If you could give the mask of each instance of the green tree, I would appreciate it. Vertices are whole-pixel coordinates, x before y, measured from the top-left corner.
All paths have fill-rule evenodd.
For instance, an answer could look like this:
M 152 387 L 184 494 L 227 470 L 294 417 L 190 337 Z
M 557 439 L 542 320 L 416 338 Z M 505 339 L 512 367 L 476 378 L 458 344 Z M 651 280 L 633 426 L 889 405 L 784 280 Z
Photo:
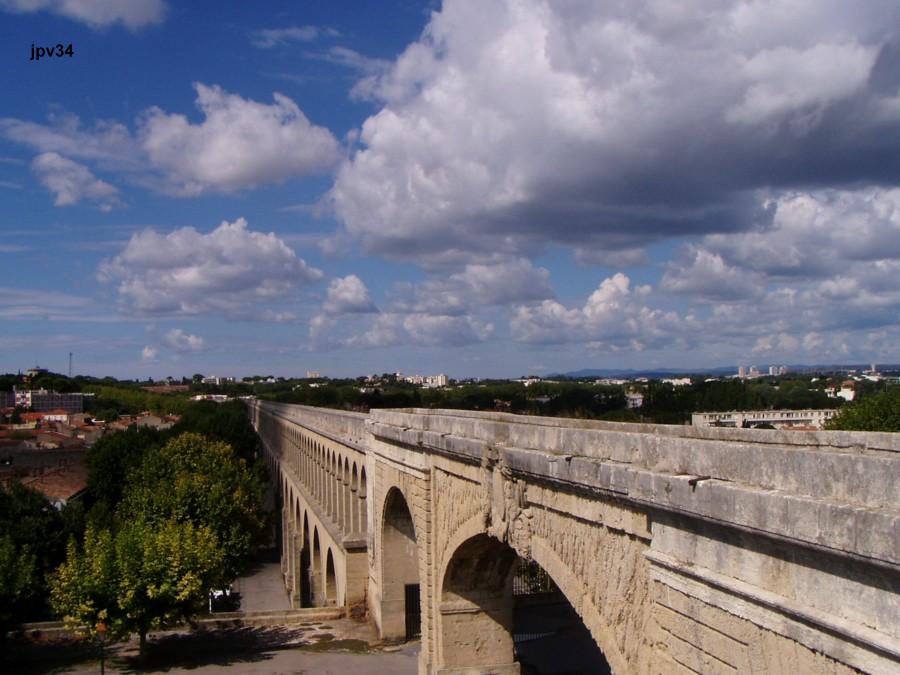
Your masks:
M 6 623 L 17 623 L 28 620 L 39 620 L 46 617 L 46 575 L 58 565 L 64 553 L 65 527 L 59 513 L 42 494 L 17 482 L 13 482 L 7 489 L 0 490 L 0 539 L 3 543 L 3 554 L 0 558 L 0 576 L 4 579 L 1 594 L 6 598 L 0 601 Z
M 107 627 L 109 637 L 114 640 L 126 636 L 130 629 L 118 605 L 118 574 L 115 546 L 111 530 L 88 527 L 85 533 L 83 545 L 79 548 L 74 538 L 69 541 L 65 560 L 50 578 L 50 600 L 54 611 L 70 628 L 85 632 L 95 637 L 98 623 L 102 621 Z
M 127 475 L 142 463 L 144 455 L 152 449 L 161 446 L 164 440 L 159 432 L 150 428 L 133 428 L 107 435 L 96 441 L 86 454 L 86 461 L 89 473 L 87 483 L 90 498 L 95 502 L 101 502 L 106 509 L 114 509 L 121 499 Z
M 133 633 L 139 634 L 141 657 L 146 655 L 146 636 L 149 631 L 169 626 L 183 618 L 189 618 L 203 609 L 209 589 L 221 583 L 223 555 L 214 534 L 208 527 L 172 520 L 154 523 L 139 519 L 130 522 L 114 535 L 108 530 L 97 531 L 89 527 L 82 549 L 70 541 L 66 559 L 51 579 L 51 601 L 56 612 L 71 627 L 96 637 L 98 624 L 102 621 L 110 638 L 119 639 Z
M 215 533 L 224 553 L 226 579 L 235 578 L 242 570 L 245 562 L 256 546 L 264 541 L 266 520 L 263 508 L 263 482 L 233 450 L 229 444 L 210 440 L 195 433 L 185 433 L 169 441 L 165 446 L 147 453 L 141 466 L 131 474 L 117 517 L 121 523 L 145 518 L 152 522 L 163 522 L 170 519 L 208 527 Z
M 139 634 L 141 655 L 146 655 L 146 634 L 152 629 L 160 629 L 202 611 L 210 589 L 222 584 L 224 554 L 213 532 L 208 526 L 172 520 L 161 523 L 151 523 L 139 520 L 122 529 L 116 537 L 116 560 L 118 575 L 118 608 L 122 613 L 125 626 Z
M 27 546 L 18 546 L 11 536 L 3 534 L 0 538 L 0 641 L 2 641 L 8 629 L 18 623 L 23 615 L 23 609 L 28 606 L 38 592 L 39 586 L 37 562 L 34 555 Z
M 900 387 L 895 386 L 881 393 L 865 397 L 841 408 L 837 415 L 828 422 L 827 429 L 850 430 L 900 432 Z

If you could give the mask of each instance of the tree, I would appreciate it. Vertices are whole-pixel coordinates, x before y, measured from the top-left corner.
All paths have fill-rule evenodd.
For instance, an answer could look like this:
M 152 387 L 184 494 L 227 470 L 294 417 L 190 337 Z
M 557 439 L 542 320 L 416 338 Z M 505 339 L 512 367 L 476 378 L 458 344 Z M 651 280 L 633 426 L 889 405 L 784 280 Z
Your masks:
M 8 625 L 28 620 L 40 620 L 47 615 L 45 576 L 62 560 L 65 538 L 65 527 L 59 513 L 42 494 L 17 482 L 13 482 L 8 488 L 0 491 L 0 604 L 3 621 Z
M 139 635 L 141 656 L 146 655 L 146 636 L 149 631 L 169 626 L 202 610 L 209 590 L 221 582 L 223 555 L 213 532 L 207 527 L 171 520 L 155 523 L 139 519 L 128 523 L 114 535 L 110 530 L 87 529 L 83 548 L 79 548 L 73 540 L 69 543 L 66 560 L 51 578 L 51 601 L 55 610 L 71 628 L 96 636 L 98 625 L 102 620 L 110 639 L 120 639 L 135 631 Z
M 129 627 L 118 605 L 118 574 L 114 541 L 111 531 L 107 529 L 98 530 L 89 525 L 85 533 L 83 546 L 79 547 L 73 538 L 69 541 L 65 560 L 50 578 L 50 600 L 55 613 L 71 628 L 86 632 L 96 638 L 98 622 L 103 621 L 107 627 L 109 637 L 114 640 L 128 635 Z
M 128 474 L 141 464 L 144 455 L 152 449 L 163 444 L 162 437 L 158 431 L 147 427 L 133 428 L 105 436 L 96 441 L 86 454 L 86 462 L 89 470 L 87 485 L 91 499 L 97 502 L 105 502 L 106 507 L 114 509 L 122 497 L 122 491 Z
M 120 531 L 116 539 L 116 559 L 118 578 L 118 607 L 124 616 L 123 625 L 139 634 L 141 655 L 146 653 L 146 636 L 149 630 L 163 628 L 203 610 L 210 589 L 222 585 L 224 553 L 211 529 L 205 525 L 195 525 L 190 522 L 179 522 L 173 519 L 162 523 L 136 521 Z
M 900 432 L 900 387 L 895 386 L 881 393 L 865 397 L 841 408 L 839 413 L 827 423 L 827 429 L 871 431 Z
M 23 608 L 27 607 L 36 594 L 39 584 L 36 558 L 27 546 L 19 547 L 10 535 L 1 535 L 0 540 L 0 640 L 1 642 L 8 629 L 19 622 L 23 615 Z
M 185 433 L 171 440 L 164 447 L 148 452 L 141 466 L 131 474 L 116 518 L 122 523 L 145 518 L 151 522 L 162 522 L 170 519 L 210 527 L 223 549 L 226 579 L 232 579 L 240 573 L 246 560 L 257 545 L 263 542 L 266 522 L 263 509 L 263 481 L 250 470 L 245 460 L 236 456 L 229 444 L 212 441 L 195 433 Z

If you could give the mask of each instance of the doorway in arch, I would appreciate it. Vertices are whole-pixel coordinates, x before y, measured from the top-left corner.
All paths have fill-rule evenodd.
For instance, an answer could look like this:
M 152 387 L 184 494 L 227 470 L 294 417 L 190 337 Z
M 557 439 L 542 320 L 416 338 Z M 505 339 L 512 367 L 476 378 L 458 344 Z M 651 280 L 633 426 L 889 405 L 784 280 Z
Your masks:
M 486 534 L 479 534 L 465 541 L 454 552 L 447 566 L 441 588 L 438 633 L 438 670 L 487 670 L 494 673 L 532 675 L 608 675 L 610 669 L 602 652 L 569 601 L 549 576 L 537 563 L 523 560 L 510 546 Z

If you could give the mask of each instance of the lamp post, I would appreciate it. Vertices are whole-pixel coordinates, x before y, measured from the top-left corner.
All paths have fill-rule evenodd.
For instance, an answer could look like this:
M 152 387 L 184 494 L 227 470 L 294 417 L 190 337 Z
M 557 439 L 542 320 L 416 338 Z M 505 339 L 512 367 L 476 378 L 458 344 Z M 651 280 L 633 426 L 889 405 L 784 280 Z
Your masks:
M 100 675 L 105 675 L 105 638 L 107 627 L 104 621 L 102 619 L 96 623 L 95 629 L 100 639 Z

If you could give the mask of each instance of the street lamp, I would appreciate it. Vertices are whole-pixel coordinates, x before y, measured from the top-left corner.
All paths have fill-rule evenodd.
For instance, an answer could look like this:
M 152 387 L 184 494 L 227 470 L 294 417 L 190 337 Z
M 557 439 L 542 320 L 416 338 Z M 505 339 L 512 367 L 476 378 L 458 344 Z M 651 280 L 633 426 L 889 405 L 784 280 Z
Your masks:
M 95 627 L 96 631 L 100 638 L 100 675 L 105 675 L 105 638 L 107 627 L 104 621 L 101 620 L 96 623 Z

